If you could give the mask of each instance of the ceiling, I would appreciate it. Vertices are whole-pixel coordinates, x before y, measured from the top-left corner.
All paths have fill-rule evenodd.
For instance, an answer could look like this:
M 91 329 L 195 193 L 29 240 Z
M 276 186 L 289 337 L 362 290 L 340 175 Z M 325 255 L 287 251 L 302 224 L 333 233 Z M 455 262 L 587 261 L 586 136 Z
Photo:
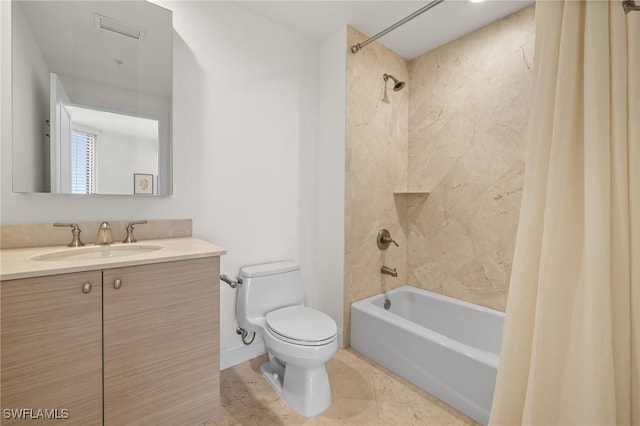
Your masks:
M 171 32 L 166 30 L 166 10 L 143 1 L 127 2 L 128 8 L 125 12 L 118 1 L 55 2 L 45 1 L 18 2 L 27 18 L 34 36 L 50 68 L 58 73 L 93 80 L 165 96 L 169 95 L 171 76 L 162 70 L 170 70 L 171 55 L 167 54 L 166 47 L 170 42 Z M 348 24 L 369 35 L 375 34 L 427 4 L 431 0 L 413 1 L 329 1 L 307 0 L 273 1 L 241 1 L 233 3 L 299 35 L 317 42 L 323 41 Z M 379 42 L 408 59 L 413 58 L 532 4 L 534 0 L 489 0 L 475 4 L 467 0 L 446 0 L 435 7 L 381 38 Z M 94 13 L 144 27 L 146 32 L 143 41 L 133 43 L 125 37 L 97 31 L 94 27 Z M 81 55 L 76 49 L 83 48 Z
M 122 114 L 103 111 L 75 106 L 69 106 L 74 125 L 85 126 L 87 131 L 97 131 L 115 133 L 129 137 L 133 141 L 158 141 L 158 121 L 153 119 L 149 119 Z
M 323 1 L 309 0 L 287 1 L 264 1 L 238 1 L 237 4 L 295 33 L 318 42 L 325 40 L 346 24 L 350 25 L 370 36 L 379 32 L 429 3 L 429 0 L 421 1 Z M 467 0 L 446 0 L 377 41 L 406 58 L 411 59 L 434 48 L 447 43 L 534 3 L 534 0 L 489 0 L 478 3 L 473 3 Z
M 21 1 L 13 2 L 13 14 L 22 13 L 33 37 L 50 71 L 67 76 L 166 97 L 171 95 L 171 52 L 168 48 L 172 43 L 171 16 L 166 9 L 143 1 L 130 1 L 126 2 L 104 0 L 100 1 Z M 96 15 L 101 15 L 143 30 L 145 34 L 138 40 L 96 27 Z

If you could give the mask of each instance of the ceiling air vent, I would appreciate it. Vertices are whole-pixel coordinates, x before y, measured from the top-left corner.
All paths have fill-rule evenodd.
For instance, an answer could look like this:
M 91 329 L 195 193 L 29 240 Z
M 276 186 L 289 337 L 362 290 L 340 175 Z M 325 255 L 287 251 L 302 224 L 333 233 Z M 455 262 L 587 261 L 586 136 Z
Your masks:
M 144 39 L 144 29 L 104 16 L 98 14 L 94 14 L 94 23 L 96 28 L 108 31 L 139 40 Z

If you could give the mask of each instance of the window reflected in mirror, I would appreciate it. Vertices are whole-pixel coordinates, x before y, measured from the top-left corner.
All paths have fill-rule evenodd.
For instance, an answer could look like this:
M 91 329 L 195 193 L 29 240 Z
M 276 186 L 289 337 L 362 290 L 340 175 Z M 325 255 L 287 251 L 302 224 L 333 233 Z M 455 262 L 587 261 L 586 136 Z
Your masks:
M 91 194 L 96 193 L 96 164 L 95 149 L 96 135 L 76 130 L 72 130 L 71 147 L 71 193 L 76 194 Z
M 154 160 L 158 154 L 158 136 L 159 122 L 155 119 L 150 119 L 74 106 L 69 108 L 71 119 L 71 177 L 71 185 L 70 192 L 76 194 L 109 193 L 125 193 L 134 191 L 132 176 L 142 170 L 154 176 L 157 181 L 158 165 Z

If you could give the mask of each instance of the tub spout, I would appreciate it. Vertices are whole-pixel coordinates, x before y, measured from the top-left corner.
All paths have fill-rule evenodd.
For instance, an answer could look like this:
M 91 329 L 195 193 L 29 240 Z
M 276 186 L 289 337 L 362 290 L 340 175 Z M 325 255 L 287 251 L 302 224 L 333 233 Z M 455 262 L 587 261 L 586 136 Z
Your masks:
M 388 267 L 383 265 L 381 268 L 381 273 L 384 274 L 389 275 L 393 277 L 397 277 L 397 272 L 396 268 L 394 268 L 392 269 Z

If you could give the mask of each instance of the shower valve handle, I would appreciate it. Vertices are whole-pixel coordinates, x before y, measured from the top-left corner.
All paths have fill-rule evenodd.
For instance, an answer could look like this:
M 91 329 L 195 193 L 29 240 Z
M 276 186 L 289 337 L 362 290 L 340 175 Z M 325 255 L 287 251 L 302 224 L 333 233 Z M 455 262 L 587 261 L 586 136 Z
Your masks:
M 382 236 L 382 242 L 386 244 L 392 243 L 397 247 L 399 247 L 399 245 L 395 240 L 390 237 Z
M 382 250 L 386 250 L 392 242 L 397 247 L 399 247 L 399 245 L 391 236 L 388 230 L 387 229 L 383 229 L 381 230 L 380 230 L 377 236 L 377 244 L 378 248 Z

